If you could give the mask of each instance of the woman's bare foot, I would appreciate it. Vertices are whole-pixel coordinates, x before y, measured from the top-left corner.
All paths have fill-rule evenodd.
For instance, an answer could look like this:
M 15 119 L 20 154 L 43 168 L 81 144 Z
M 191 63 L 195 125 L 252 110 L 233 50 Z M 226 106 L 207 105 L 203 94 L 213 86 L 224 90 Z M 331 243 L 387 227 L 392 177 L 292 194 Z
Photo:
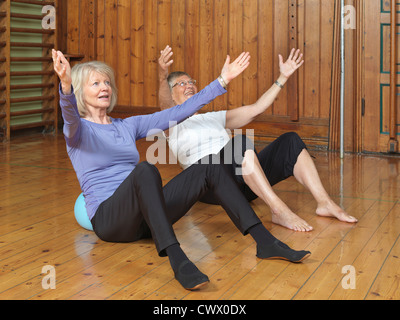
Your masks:
M 320 216 L 327 217 L 332 217 L 336 218 L 341 221 L 351 223 L 355 223 L 359 221 L 354 217 L 348 214 L 340 207 L 335 203 L 333 201 L 329 201 L 327 204 L 323 204 L 319 205 L 316 211 L 316 214 Z
M 295 231 L 300 232 L 308 232 L 313 230 L 313 227 L 311 226 L 305 221 L 295 214 L 288 208 L 281 210 L 272 210 L 272 222 L 274 223 Z

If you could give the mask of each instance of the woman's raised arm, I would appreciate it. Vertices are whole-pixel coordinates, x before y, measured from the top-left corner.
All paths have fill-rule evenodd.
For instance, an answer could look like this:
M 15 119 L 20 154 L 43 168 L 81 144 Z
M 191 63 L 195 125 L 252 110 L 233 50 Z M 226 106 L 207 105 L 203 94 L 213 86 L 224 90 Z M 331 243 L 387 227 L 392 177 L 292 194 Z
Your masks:
M 53 49 L 52 54 L 54 69 L 60 79 L 62 91 L 65 95 L 67 95 L 71 94 L 72 90 L 71 89 L 72 80 L 71 75 L 71 68 L 69 63 L 61 51 L 57 51 Z

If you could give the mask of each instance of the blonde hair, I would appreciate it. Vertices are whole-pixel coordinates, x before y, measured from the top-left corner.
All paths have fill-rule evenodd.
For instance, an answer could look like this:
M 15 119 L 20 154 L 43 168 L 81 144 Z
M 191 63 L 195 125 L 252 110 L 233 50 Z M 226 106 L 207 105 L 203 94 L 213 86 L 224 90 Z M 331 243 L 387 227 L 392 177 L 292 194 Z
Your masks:
M 110 102 L 110 105 L 107 109 L 107 113 L 111 112 L 115 106 L 117 102 L 117 89 L 116 85 L 114 72 L 112 68 L 107 64 L 103 62 L 99 61 L 91 61 L 88 62 L 77 64 L 71 69 L 72 84 L 77 102 L 77 105 L 80 116 L 82 117 L 86 116 L 87 111 L 84 100 L 84 96 L 83 87 L 87 82 L 91 73 L 96 72 L 108 77 L 110 80 L 110 85 L 112 89 L 112 94 Z

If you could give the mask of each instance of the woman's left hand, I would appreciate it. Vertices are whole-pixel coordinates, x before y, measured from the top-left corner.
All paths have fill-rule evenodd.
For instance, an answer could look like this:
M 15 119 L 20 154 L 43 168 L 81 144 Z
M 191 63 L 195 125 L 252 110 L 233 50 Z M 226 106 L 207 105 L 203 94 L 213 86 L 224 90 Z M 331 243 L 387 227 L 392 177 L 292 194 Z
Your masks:
M 292 49 L 288 59 L 285 63 L 283 59 L 282 55 L 279 55 L 279 64 L 281 75 L 286 76 L 284 77 L 289 78 L 304 62 L 303 58 L 303 54 L 300 53 L 300 49 L 296 50 Z

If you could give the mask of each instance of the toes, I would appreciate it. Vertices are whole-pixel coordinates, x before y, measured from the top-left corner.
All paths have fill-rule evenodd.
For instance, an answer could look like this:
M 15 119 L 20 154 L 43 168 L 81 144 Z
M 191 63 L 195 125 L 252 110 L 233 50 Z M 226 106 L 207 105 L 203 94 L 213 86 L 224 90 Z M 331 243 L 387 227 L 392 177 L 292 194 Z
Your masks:
M 358 222 L 358 221 L 355 217 L 348 215 L 346 221 L 352 223 Z
M 346 213 L 341 213 L 337 218 L 341 221 L 345 222 L 354 223 L 358 222 L 358 220 L 354 217 L 350 215 L 349 215 Z
M 301 224 L 303 225 L 295 226 L 293 229 L 294 231 L 299 232 L 309 232 L 313 230 L 314 229 L 310 226 L 306 224 Z

